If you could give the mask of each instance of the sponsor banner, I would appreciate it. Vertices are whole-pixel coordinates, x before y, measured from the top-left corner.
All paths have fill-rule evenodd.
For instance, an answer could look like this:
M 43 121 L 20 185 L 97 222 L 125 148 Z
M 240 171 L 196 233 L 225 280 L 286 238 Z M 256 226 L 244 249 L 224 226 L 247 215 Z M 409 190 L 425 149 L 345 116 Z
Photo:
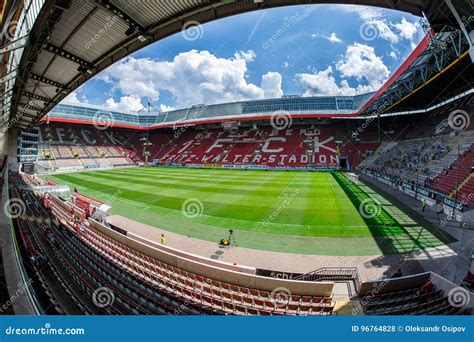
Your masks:
M 172 163 L 157 163 L 150 166 L 175 167 L 202 168 L 215 169 L 237 169 L 260 170 L 291 170 L 312 171 L 319 170 L 323 171 L 328 170 L 335 170 L 338 168 L 334 166 L 276 166 L 261 165 L 251 164 L 194 164 Z
M 257 268 L 256 271 L 257 275 L 271 278 L 282 279 L 286 279 L 290 280 L 303 275 L 303 273 L 297 273 L 287 272 L 277 271 L 265 269 L 261 269 Z
M 145 341 L 176 342 L 180 341 L 207 342 L 215 339 L 219 332 L 215 329 L 228 327 L 224 340 L 228 342 L 244 341 L 249 342 L 280 342 L 312 340 L 316 341 L 385 342 L 417 342 L 426 341 L 433 342 L 474 341 L 474 316 L 347 316 L 342 315 L 302 317 L 286 316 L 277 317 L 202 316 L 179 316 L 173 315 L 161 316 L 3 316 L 0 322 L 0 340 L 5 341 L 61 341 L 65 340 L 94 342 L 117 341 Z M 351 310 L 346 309 L 345 315 Z M 311 339 L 312 334 L 318 335 Z
M 403 187 L 403 192 L 408 195 L 412 197 L 415 197 L 415 191 L 412 190 L 407 188 Z
M 221 168 L 221 165 L 219 164 L 204 164 L 203 167 L 206 168 Z M 184 165 L 186 165 L 185 163 Z
M 432 192 L 424 188 L 418 188 L 418 193 L 428 198 L 433 199 L 435 198 L 435 194 Z
M 71 166 L 67 167 L 58 167 L 57 170 L 62 171 L 79 171 L 83 170 L 83 167 Z
M 443 200 L 443 205 L 456 210 L 460 212 L 462 212 L 464 208 L 463 204 L 447 197 L 444 197 Z

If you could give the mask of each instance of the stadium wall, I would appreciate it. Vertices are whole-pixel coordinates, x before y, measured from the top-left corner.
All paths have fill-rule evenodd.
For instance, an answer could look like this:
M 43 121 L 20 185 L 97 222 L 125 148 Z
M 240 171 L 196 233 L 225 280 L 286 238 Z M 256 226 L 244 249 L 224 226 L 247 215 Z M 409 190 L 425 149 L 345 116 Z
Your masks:
M 172 250 L 165 251 L 164 248 L 158 248 L 156 244 L 150 245 L 151 240 L 147 240 L 134 234 L 125 236 L 110 229 L 96 221 L 91 219 L 90 221 L 91 227 L 141 253 L 165 263 L 183 270 L 206 277 L 240 286 L 248 287 L 263 290 L 270 292 L 277 288 L 283 288 L 287 289 L 292 293 L 311 296 L 331 296 L 334 284 L 329 282 L 309 282 L 279 279 L 263 277 L 247 273 L 253 268 L 239 266 L 235 266 L 225 263 L 212 261 L 212 265 L 209 259 L 200 257 L 199 261 L 196 260 L 198 256 L 192 255 L 179 251 L 179 254 L 171 254 Z

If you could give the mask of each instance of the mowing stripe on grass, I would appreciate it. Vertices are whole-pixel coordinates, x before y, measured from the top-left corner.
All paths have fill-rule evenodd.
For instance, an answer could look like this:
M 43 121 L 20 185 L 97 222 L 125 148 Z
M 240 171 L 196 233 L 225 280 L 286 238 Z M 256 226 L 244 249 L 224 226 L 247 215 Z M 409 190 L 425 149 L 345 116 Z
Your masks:
M 229 229 L 234 229 L 239 241 L 239 246 L 262 249 L 300 253 L 342 255 L 378 254 L 387 240 L 394 240 L 404 247 L 392 248 L 392 252 L 412 247 L 421 249 L 426 245 L 443 244 L 424 234 L 414 243 L 409 231 L 404 229 L 384 209 L 374 220 L 366 220 L 360 215 L 355 200 L 361 202 L 370 197 L 358 187 L 352 185 L 342 174 L 325 172 L 221 170 L 149 167 L 55 175 L 47 178 L 76 187 L 82 192 L 103 201 L 108 202 L 113 199 L 111 214 L 118 214 L 166 230 L 211 241 L 219 241 Z M 182 204 L 189 198 L 195 198 L 202 202 L 203 214 L 192 219 L 182 214 Z

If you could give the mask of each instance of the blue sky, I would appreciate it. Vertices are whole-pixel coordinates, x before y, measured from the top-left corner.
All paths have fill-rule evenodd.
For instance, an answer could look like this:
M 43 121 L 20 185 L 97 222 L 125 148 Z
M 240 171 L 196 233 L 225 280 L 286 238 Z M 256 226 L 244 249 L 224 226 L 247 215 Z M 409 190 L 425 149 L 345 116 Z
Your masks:
M 83 102 L 107 106 L 115 109 L 138 110 L 149 98 L 156 109 L 167 110 L 202 103 L 208 104 L 249 99 L 271 98 L 283 95 L 350 95 L 377 90 L 399 66 L 424 36 L 418 18 L 406 13 L 361 6 L 327 5 L 307 5 L 286 7 L 244 14 L 197 26 L 189 22 L 189 29 L 147 47 L 107 69 L 68 96 L 65 102 Z

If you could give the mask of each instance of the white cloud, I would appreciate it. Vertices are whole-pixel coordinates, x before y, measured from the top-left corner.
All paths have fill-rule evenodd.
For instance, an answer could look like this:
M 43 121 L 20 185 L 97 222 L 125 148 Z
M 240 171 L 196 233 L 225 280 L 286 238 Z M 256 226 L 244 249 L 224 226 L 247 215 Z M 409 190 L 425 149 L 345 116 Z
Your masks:
M 78 97 L 77 93 L 73 91 L 62 100 L 62 102 L 67 103 L 74 104 L 78 104 L 82 102 L 78 99 Z
M 239 51 L 231 58 L 220 58 L 207 51 L 192 50 L 178 54 L 172 61 L 160 61 L 156 59 L 130 57 L 108 69 L 99 77 L 106 82 L 116 84 L 118 88 L 124 95 L 138 97 L 148 96 L 153 100 L 159 100 L 162 91 L 170 92 L 179 108 L 202 103 L 208 104 L 253 99 L 259 99 L 277 96 L 281 96 L 281 75 L 276 72 L 269 72 L 262 77 L 260 86 L 247 82 L 247 64 L 253 61 L 257 55 L 252 51 Z
M 338 6 L 332 7 L 340 11 L 357 14 L 363 21 L 368 21 L 373 20 L 377 18 L 380 18 L 383 14 L 383 9 L 375 7 L 355 5 L 342 5 Z
M 335 64 L 343 77 L 354 77 L 359 81 L 365 80 L 370 84 L 375 86 L 380 85 L 389 77 L 390 73 L 388 68 L 384 63 L 382 59 L 376 55 L 374 48 L 363 44 L 355 43 L 348 46 L 345 57 Z
M 413 40 L 419 28 L 419 24 L 416 22 L 412 23 L 408 21 L 404 18 L 402 18 L 401 22 L 393 24 L 393 25 L 399 32 L 400 36 L 401 36 L 405 39 L 409 40 Z
M 337 6 L 338 10 L 345 12 L 357 14 L 364 23 L 365 25 L 369 25 L 377 30 L 377 38 L 386 40 L 393 44 L 398 44 L 403 39 L 413 42 L 416 37 L 416 34 L 421 27 L 416 21 L 412 22 L 408 21 L 404 16 L 399 22 L 392 23 L 386 19 L 391 11 L 387 9 L 376 8 L 356 5 L 343 5 L 341 6 Z
M 160 104 L 160 111 L 162 112 L 166 112 L 175 110 L 175 107 L 166 105 L 164 104 Z
M 339 87 L 333 74 L 333 69 L 330 65 L 326 70 L 319 71 L 317 70 L 312 74 L 297 74 L 296 76 L 301 85 L 307 89 L 303 95 L 304 96 L 329 95 L 355 95 L 356 90 L 352 88 L 348 85 L 347 81 L 343 81 Z
M 327 40 L 333 43 L 342 43 L 342 41 L 338 36 L 337 38 L 337 34 L 333 32 L 329 36 L 318 33 L 315 33 L 310 36 L 314 39 L 321 38 L 322 38 Z
M 277 98 L 282 96 L 283 95 L 282 86 L 282 76 L 277 72 L 269 72 L 262 76 L 262 78 L 261 87 L 264 93 L 264 97 L 267 98 Z
M 399 43 L 400 39 L 398 35 L 394 33 L 387 23 L 383 20 L 371 20 L 366 22 L 377 30 L 378 34 L 378 38 L 389 41 L 390 42 L 394 44 Z
M 335 66 L 341 77 L 341 82 L 338 84 L 334 75 L 334 70 L 331 65 L 327 69 L 320 71 L 316 70 L 311 74 L 305 73 L 296 75 L 297 80 L 306 89 L 304 94 L 305 96 L 324 95 L 354 95 L 378 90 L 385 82 L 388 78 L 390 73 L 380 57 L 375 54 L 374 48 L 357 43 L 348 46 L 345 56 L 338 61 Z M 355 78 L 360 84 L 354 88 L 349 85 L 348 78 Z
M 256 57 L 256 53 L 252 50 L 247 50 L 249 51 L 239 51 L 234 54 L 235 58 L 238 59 L 243 59 L 248 62 L 252 62 L 255 58 Z
M 139 110 L 143 108 L 143 105 L 142 105 L 140 96 L 132 95 L 130 96 L 122 96 L 119 101 L 120 102 L 115 102 L 114 98 L 110 98 L 106 100 L 105 106 L 115 110 L 140 111 Z
M 335 43 L 342 43 L 342 40 L 341 39 L 337 37 L 336 33 L 333 32 L 329 37 L 329 41 Z

